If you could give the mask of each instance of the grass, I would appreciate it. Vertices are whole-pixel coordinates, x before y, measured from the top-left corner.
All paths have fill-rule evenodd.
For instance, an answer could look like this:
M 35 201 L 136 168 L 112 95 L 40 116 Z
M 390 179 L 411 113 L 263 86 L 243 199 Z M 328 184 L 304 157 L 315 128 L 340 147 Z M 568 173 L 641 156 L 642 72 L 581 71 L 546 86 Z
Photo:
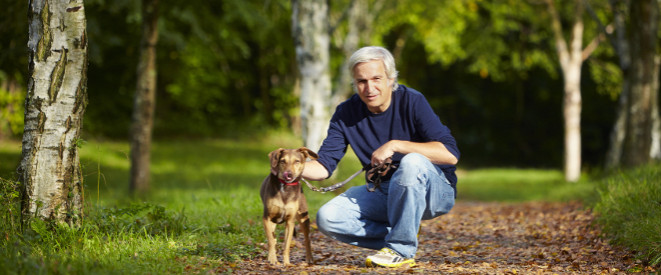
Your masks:
M 465 171 L 459 170 L 458 195 L 460 199 L 467 200 L 490 201 L 504 201 L 513 202 L 543 200 L 546 201 L 556 201 L 587 200 L 595 195 L 594 186 L 586 177 L 575 183 L 569 183 L 564 180 L 564 176 L 561 170 L 537 169 L 503 168 L 489 168 Z
M 661 265 L 661 171 L 659 165 L 650 165 L 618 173 L 601 181 L 599 185 L 600 200 L 595 206 L 595 212 L 600 214 L 598 220 L 603 227 L 605 233 L 612 237 L 615 243 L 628 247 L 635 252 L 639 258 L 652 265 Z
M 279 147 L 297 147 L 301 144 L 289 134 L 271 133 L 260 138 L 157 141 L 153 145 L 151 172 L 151 191 L 146 197 L 136 198 L 128 195 L 129 148 L 127 142 L 89 141 L 80 149 L 81 161 L 85 177 L 85 198 L 87 218 L 80 228 L 32 223 L 24 233 L 6 222 L 0 223 L 0 268 L 10 274 L 57 273 L 107 273 L 114 274 L 223 272 L 232 270 L 232 261 L 252 258 L 262 252 L 261 243 L 265 242 L 261 221 L 261 203 L 258 193 L 259 187 L 268 170 L 267 153 Z M 596 194 L 594 181 L 585 179 L 577 184 L 564 183 L 561 171 L 526 169 L 489 169 L 459 170 L 459 200 L 521 201 L 540 200 L 581 200 Z M 16 188 L 14 171 L 20 160 L 20 141 L 0 142 L 0 176 L 3 188 L 3 200 L 9 200 Z M 360 167 L 352 152 L 348 152 L 333 179 L 314 184 L 327 186 L 346 178 Z M 323 194 L 305 190 L 313 219 L 317 209 L 336 194 L 332 193 Z M 0 207 L 0 216 L 6 219 L 17 212 L 17 197 L 13 197 L 14 203 L 4 201 Z M 362 185 L 362 176 L 347 185 Z

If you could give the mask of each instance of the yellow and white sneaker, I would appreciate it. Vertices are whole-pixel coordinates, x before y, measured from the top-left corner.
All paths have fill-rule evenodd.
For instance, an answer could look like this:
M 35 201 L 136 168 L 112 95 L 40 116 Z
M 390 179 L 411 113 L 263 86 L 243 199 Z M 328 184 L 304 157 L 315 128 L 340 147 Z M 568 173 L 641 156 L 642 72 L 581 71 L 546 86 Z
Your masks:
M 402 256 L 398 253 L 388 248 L 383 248 L 377 253 L 366 258 L 366 266 L 369 267 L 411 267 L 415 266 L 415 260 L 412 258 L 408 259 Z

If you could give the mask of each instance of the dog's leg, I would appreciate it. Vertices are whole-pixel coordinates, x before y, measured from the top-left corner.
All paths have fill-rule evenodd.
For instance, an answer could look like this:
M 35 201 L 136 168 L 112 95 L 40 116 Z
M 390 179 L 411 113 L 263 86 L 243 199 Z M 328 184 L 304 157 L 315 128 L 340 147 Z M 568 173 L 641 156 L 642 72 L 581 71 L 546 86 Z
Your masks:
M 283 264 L 285 265 L 289 265 L 290 263 L 289 259 L 289 254 L 293 237 L 293 235 L 295 227 L 295 219 L 292 218 L 287 221 L 286 220 L 285 239 L 283 257 Z
M 311 251 L 311 244 L 309 235 L 310 231 L 310 221 L 308 217 L 306 216 L 302 222 L 300 224 L 301 230 L 304 236 L 304 241 L 306 252 L 306 260 L 308 264 L 313 264 L 312 252 Z
M 268 242 L 268 261 L 272 264 L 274 265 L 279 264 L 277 260 L 276 251 L 276 247 L 277 239 L 275 235 L 275 232 L 276 224 L 271 221 L 267 218 L 263 218 L 263 222 L 264 226 L 265 234 L 267 238 Z

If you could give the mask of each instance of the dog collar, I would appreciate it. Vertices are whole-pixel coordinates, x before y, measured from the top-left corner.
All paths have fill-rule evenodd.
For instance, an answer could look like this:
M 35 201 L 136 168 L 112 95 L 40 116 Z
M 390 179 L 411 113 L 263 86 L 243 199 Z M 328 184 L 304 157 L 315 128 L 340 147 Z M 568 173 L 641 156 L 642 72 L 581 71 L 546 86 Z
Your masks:
M 281 179 L 279 179 L 279 180 L 282 185 L 291 186 L 295 186 L 299 184 L 299 182 L 297 181 L 289 183 L 288 183 L 285 181 Z

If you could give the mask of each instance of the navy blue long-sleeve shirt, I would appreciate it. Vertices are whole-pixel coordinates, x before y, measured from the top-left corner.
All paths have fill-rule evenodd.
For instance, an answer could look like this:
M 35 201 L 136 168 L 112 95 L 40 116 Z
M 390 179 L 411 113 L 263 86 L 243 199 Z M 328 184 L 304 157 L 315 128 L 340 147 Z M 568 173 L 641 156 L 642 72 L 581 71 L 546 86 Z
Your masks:
M 448 127 L 444 126 L 423 95 L 419 92 L 400 84 L 398 89 L 393 92 L 389 108 L 384 112 L 376 114 L 370 112 L 364 102 L 355 94 L 337 107 L 331 120 L 327 135 L 318 153 L 319 157 L 318 161 L 327 169 L 330 175 L 336 168 L 340 160 L 345 154 L 348 146 L 350 145 L 363 166 L 370 164 L 372 153 L 377 149 L 390 140 L 403 140 L 415 142 L 424 142 L 437 141 L 442 143 L 458 160 L 460 155 L 456 142 Z M 442 170 L 452 186 L 456 190 L 457 179 L 454 165 L 437 165 Z M 404 155 L 397 153 L 392 157 L 394 162 L 399 162 Z

